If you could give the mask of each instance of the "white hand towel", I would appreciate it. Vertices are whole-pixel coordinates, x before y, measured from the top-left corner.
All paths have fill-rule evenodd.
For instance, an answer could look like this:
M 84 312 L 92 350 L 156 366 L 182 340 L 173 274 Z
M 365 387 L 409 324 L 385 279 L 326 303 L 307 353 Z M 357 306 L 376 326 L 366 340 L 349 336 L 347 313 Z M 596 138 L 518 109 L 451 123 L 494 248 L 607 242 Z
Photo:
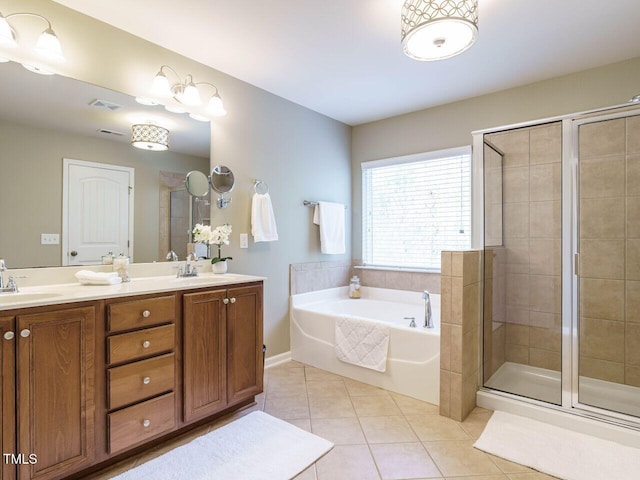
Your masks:
M 255 193 L 252 198 L 251 222 L 252 224 L 252 234 L 254 237 L 254 242 L 268 242 L 278 240 L 277 227 L 269 193 L 261 194 Z
M 113 285 L 121 283 L 122 279 L 119 277 L 117 272 L 95 272 L 87 270 L 80 270 L 74 275 L 78 280 L 80 284 L 87 285 Z
M 384 324 L 367 319 L 359 318 L 346 315 L 342 315 L 335 320 L 335 352 L 338 360 L 382 372 L 386 370 L 389 341 L 389 326 Z
M 319 226 L 321 246 L 321 252 L 327 254 L 345 254 L 345 204 L 326 202 L 320 201 L 315 208 L 313 222 Z

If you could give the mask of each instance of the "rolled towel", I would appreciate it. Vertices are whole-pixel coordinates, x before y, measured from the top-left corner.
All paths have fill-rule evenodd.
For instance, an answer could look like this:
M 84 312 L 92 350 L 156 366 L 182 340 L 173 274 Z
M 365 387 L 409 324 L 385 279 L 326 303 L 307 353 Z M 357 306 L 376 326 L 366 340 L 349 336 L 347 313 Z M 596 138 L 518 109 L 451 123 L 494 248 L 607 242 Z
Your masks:
M 119 277 L 117 272 L 95 272 L 87 270 L 81 270 L 76 272 L 75 276 L 78 280 L 80 284 L 85 285 L 113 285 L 121 283 L 122 279 Z

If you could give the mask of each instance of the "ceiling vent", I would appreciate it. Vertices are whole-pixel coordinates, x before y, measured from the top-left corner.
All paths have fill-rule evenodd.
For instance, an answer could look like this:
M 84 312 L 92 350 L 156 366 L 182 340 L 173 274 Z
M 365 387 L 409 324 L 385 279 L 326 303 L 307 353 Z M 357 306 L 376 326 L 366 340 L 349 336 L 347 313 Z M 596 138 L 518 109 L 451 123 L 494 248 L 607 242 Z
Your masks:
M 103 100 L 97 99 L 95 99 L 90 102 L 89 101 L 89 106 L 91 106 L 97 108 L 104 109 L 112 111 L 115 111 L 123 107 L 121 105 Z
M 96 131 L 100 134 L 108 135 L 117 136 L 119 137 L 124 135 L 124 133 L 110 130 L 106 129 L 99 129 Z

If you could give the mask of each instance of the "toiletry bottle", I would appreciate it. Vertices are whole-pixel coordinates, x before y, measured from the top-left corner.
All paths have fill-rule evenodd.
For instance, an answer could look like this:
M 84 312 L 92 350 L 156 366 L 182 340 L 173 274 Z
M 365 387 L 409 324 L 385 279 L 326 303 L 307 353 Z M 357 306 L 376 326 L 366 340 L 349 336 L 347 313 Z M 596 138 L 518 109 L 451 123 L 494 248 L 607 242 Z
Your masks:
M 122 280 L 122 282 L 126 282 L 130 281 L 129 272 L 129 257 L 124 255 L 122 252 L 118 257 L 113 257 L 113 271 L 117 272 L 119 276 Z
M 351 279 L 350 281 L 349 292 L 349 297 L 355 299 L 357 299 L 361 297 L 360 285 L 360 281 L 359 277 L 354 275 Z

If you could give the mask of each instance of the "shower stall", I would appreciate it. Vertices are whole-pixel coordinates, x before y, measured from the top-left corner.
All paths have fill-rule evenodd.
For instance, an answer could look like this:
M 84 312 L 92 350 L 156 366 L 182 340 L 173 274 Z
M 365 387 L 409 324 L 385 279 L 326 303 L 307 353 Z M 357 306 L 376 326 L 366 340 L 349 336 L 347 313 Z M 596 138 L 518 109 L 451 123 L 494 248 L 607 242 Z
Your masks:
M 640 107 L 627 106 L 482 131 L 474 133 L 474 151 L 482 152 L 481 167 L 482 226 L 484 253 L 484 319 L 482 331 L 482 385 L 485 392 L 640 428 Z

